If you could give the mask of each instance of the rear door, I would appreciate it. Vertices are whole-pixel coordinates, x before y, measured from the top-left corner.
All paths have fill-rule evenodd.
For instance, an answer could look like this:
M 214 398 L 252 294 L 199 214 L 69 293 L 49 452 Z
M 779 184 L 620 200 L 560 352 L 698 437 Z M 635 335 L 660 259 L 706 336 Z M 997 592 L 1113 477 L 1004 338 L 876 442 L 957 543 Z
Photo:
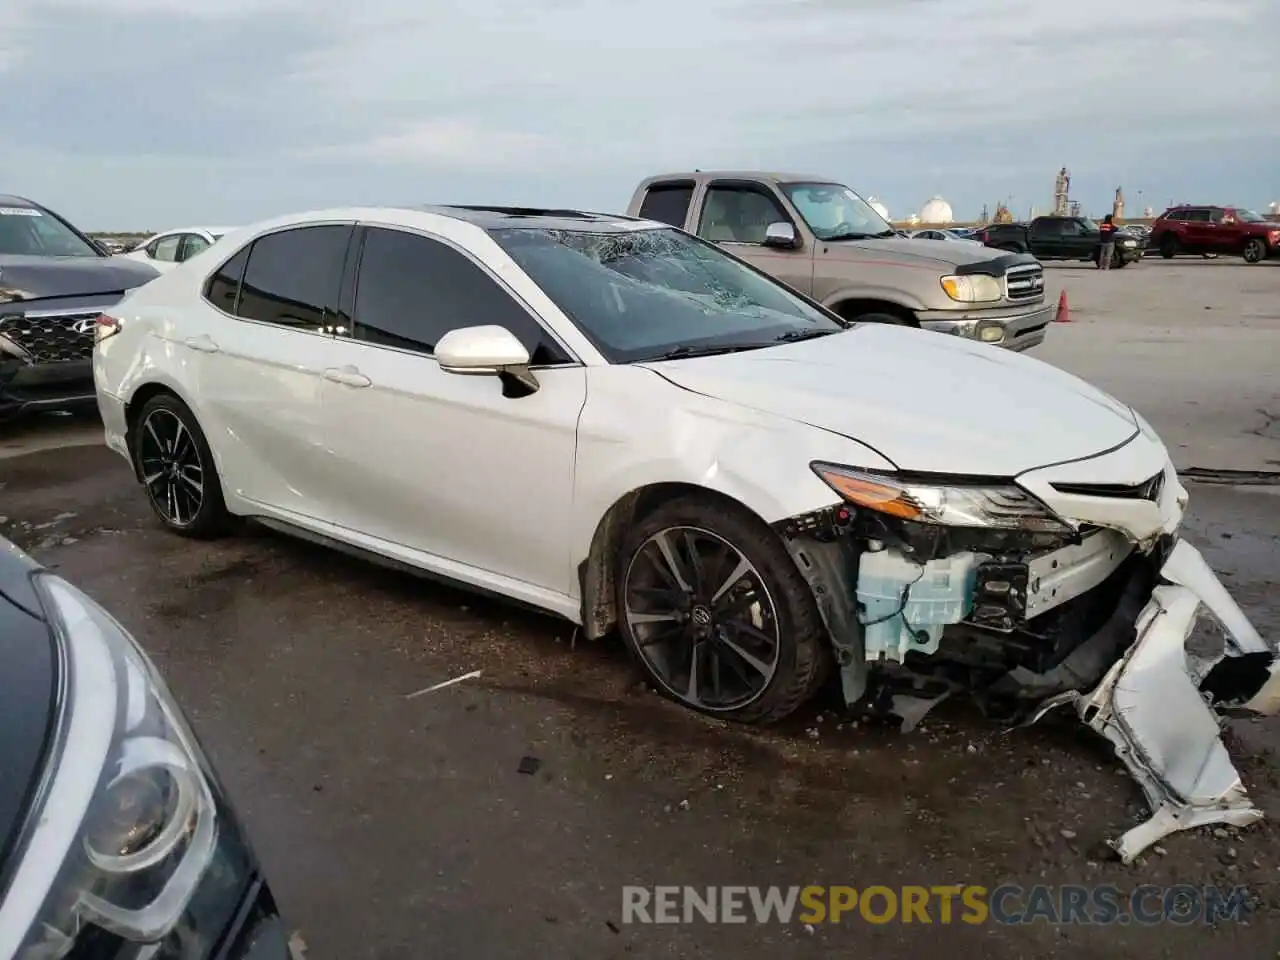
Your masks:
M 1186 209 L 1185 216 L 1186 221 L 1184 232 L 1188 247 L 1196 253 L 1215 252 L 1218 240 L 1217 225 L 1212 221 L 1210 208 L 1204 207 L 1194 207 Z
M 681 229 L 685 228 L 696 185 L 692 180 L 654 182 L 648 187 L 636 215 L 641 218 L 661 222 Z
M 763 185 L 747 181 L 711 181 L 705 190 L 696 228 L 697 235 L 717 244 L 807 296 L 813 295 L 814 248 L 806 239 L 806 233 L 785 210 L 775 194 Z M 768 225 L 781 222 L 791 224 L 796 236 L 801 239 L 801 245 L 794 249 L 766 247 L 764 241 Z
M 339 338 L 338 376 L 323 380 L 325 443 L 332 456 L 327 469 L 342 498 L 331 505 L 333 521 L 359 533 L 559 595 L 576 594 L 569 547 L 577 421 L 586 397 L 585 368 L 550 334 L 530 308 L 485 266 L 445 237 L 372 224 L 364 228 L 353 300 L 354 339 Z M 509 397 L 496 376 L 464 376 L 441 370 L 432 351 L 446 331 L 478 325 L 501 325 L 527 347 L 540 388 L 530 395 Z
M 197 370 L 199 415 L 219 460 L 220 473 L 233 494 L 270 508 L 310 516 L 322 509 L 329 460 L 321 432 L 320 379 L 324 370 L 334 364 L 334 332 L 340 324 L 337 313 L 344 264 L 354 223 L 329 223 L 295 228 L 262 235 L 215 271 L 205 290 L 209 326 L 181 343 Z
M 1057 259 L 1063 257 L 1065 252 L 1063 247 L 1062 226 L 1065 221 L 1059 218 L 1043 217 L 1032 221 L 1028 230 L 1028 237 L 1032 252 L 1038 257 L 1049 259 Z

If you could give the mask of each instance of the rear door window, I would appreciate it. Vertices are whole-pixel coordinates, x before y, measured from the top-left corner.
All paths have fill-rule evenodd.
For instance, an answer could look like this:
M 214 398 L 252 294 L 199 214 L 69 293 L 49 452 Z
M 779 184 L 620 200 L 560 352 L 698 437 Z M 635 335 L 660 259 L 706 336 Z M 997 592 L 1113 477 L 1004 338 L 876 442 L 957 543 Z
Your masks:
M 176 262 L 178 258 L 178 251 L 181 240 L 181 235 L 172 235 L 155 240 L 149 249 L 149 253 L 152 259 L 163 262 Z
M 677 227 L 683 228 L 692 198 L 694 187 L 693 182 L 672 182 L 650 185 L 639 211 L 639 217 L 665 223 Z
M 356 338 L 380 345 L 430 355 L 441 337 L 452 329 L 496 324 L 507 329 L 528 349 L 533 366 L 561 363 L 570 359 L 528 310 L 478 264 L 444 242 L 421 235 L 393 229 L 372 227 L 366 230 L 355 291 L 354 324 Z
M 183 234 L 182 244 L 179 253 L 179 260 L 184 262 L 210 246 L 210 243 L 202 236 L 193 233 Z
M 236 315 L 249 320 L 319 331 L 325 331 L 328 318 L 336 314 L 347 250 L 353 225 L 316 225 L 286 230 L 259 237 L 251 247 L 235 311 Z
M 1209 222 L 1210 217 L 1208 208 L 1195 208 L 1187 211 L 1185 219 L 1194 222 Z
M 1048 237 L 1060 235 L 1063 231 L 1063 225 L 1064 221 L 1057 219 L 1045 218 L 1033 222 L 1031 228 L 1032 234 L 1039 237 Z
M 237 300 L 249 253 L 249 247 L 245 247 L 228 260 L 210 277 L 204 292 L 205 299 L 217 308 L 228 314 L 234 314 Z

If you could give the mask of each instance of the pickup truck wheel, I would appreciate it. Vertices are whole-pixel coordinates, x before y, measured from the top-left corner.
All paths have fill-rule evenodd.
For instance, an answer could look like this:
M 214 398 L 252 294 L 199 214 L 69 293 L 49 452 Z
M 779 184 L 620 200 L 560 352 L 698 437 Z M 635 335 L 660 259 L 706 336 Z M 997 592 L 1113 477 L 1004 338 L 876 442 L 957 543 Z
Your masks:
M 1166 234 L 1162 239 L 1160 245 L 1160 250 L 1161 256 L 1165 259 L 1171 259 L 1175 257 L 1179 251 L 1179 243 L 1176 237 L 1171 234 Z
M 1265 242 L 1262 238 L 1255 237 L 1248 240 L 1243 249 L 1243 259 L 1248 263 L 1258 263 L 1265 259 L 1267 255 L 1267 246 Z

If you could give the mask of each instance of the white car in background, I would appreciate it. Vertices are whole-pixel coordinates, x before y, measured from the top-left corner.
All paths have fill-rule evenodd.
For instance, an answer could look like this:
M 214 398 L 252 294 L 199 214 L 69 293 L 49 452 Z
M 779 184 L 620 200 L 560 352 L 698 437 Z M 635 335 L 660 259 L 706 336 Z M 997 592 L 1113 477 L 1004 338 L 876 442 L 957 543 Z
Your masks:
M 571 620 L 591 639 L 617 628 L 641 668 L 665 695 L 702 712 L 749 723 L 780 720 L 815 695 L 834 668 L 849 707 L 880 709 L 911 724 L 946 695 L 966 693 L 1004 721 L 1027 721 L 1063 704 L 1112 742 L 1151 800 L 1154 815 L 1117 844 L 1126 860 L 1173 830 L 1210 822 L 1247 823 L 1261 816 L 1241 787 L 1208 701 L 1263 713 L 1280 706 L 1274 655 L 1194 547 L 1177 535 L 1188 498 L 1161 440 L 1136 411 L 1066 372 L 1021 354 L 894 325 L 849 323 L 709 242 L 653 221 L 567 211 L 437 206 L 423 209 L 341 209 L 277 219 L 229 235 L 206 257 L 150 282 L 99 319 L 94 374 L 108 445 L 129 460 L 160 522 L 182 536 L 213 537 L 240 517 L 519 601 Z M 1229 638 L 1188 667 L 1187 636 L 1200 620 L 1221 622 Z
M 131 251 L 120 255 L 147 263 L 164 273 L 213 245 L 235 227 L 185 227 L 156 234 L 141 243 Z
M 931 228 L 912 231 L 909 235 L 911 239 L 920 239 L 967 243 L 982 246 L 980 242 L 949 229 Z

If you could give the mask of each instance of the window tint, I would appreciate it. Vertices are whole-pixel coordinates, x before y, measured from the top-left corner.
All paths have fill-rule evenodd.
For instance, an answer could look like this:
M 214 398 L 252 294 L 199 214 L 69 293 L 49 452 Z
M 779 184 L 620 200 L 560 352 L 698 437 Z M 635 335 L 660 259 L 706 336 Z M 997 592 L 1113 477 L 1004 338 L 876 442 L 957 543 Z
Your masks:
M 1195 222 L 1208 222 L 1210 218 L 1208 209 L 1204 208 L 1196 208 L 1187 211 L 1186 219 Z
M 528 349 L 533 364 L 563 363 L 569 359 L 524 307 L 473 261 L 445 243 L 407 232 L 372 227 L 366 231 L 356 290 L 354 313 L 356 336 L 369 342 L 430 354 L 441 336 L 452 329 L 495 324 L 507 328 Z
M 183 243 L 179 255 L 180 261 L 185 261 L 189 259 L 210 246 L 210 243 L 201 236 L 196 234 L 185 234 L 183 237 Z
M 150 252 L 152 258 L 159 261 L 168 262 L 176 262 L 181 237 L 177 235 L 161 238 L 153 243 Z
M 1046 218 L 1037 220 L 1032 223 L 1032 233 L 1039 236 L 1047 236 L 1058 235 L 1062 233 L 1064 220 Z
M 1171 221 L 1180 222 L 1186 220 L 1186 211 L 1181 208 L 1174 208 L 1165 213 L 1163 219 Z
M 234 315 L 237 297 L 249 254 L 250 247 L 245 247 L 236 254 L 214 273 L 208 282 L 205 292 L 206 299 L 215 306 L 227 313 Z
M 325 327 L 325 313 L 336 310 L 347 246 L 352 227 L 343 225 L 326 225 L 299 228 L 266 235 L 256 240 L 251 248 L 236 311 L 237 315 L 247 319 L 289 326 L 317 329 Z
M 697 234 L 711 242 L 730 242 L 763 244 L 768 224 L 789 220 L 772 197 L 754 190 L 728 187 L 713 187 L 708 191 Z
M 640 217 L 665 223 L 678 227 L 683 227 L 692 197 L 694 186 L 690 183 L 673 183 L 655 185 L 649 188 L 639 212 Z

